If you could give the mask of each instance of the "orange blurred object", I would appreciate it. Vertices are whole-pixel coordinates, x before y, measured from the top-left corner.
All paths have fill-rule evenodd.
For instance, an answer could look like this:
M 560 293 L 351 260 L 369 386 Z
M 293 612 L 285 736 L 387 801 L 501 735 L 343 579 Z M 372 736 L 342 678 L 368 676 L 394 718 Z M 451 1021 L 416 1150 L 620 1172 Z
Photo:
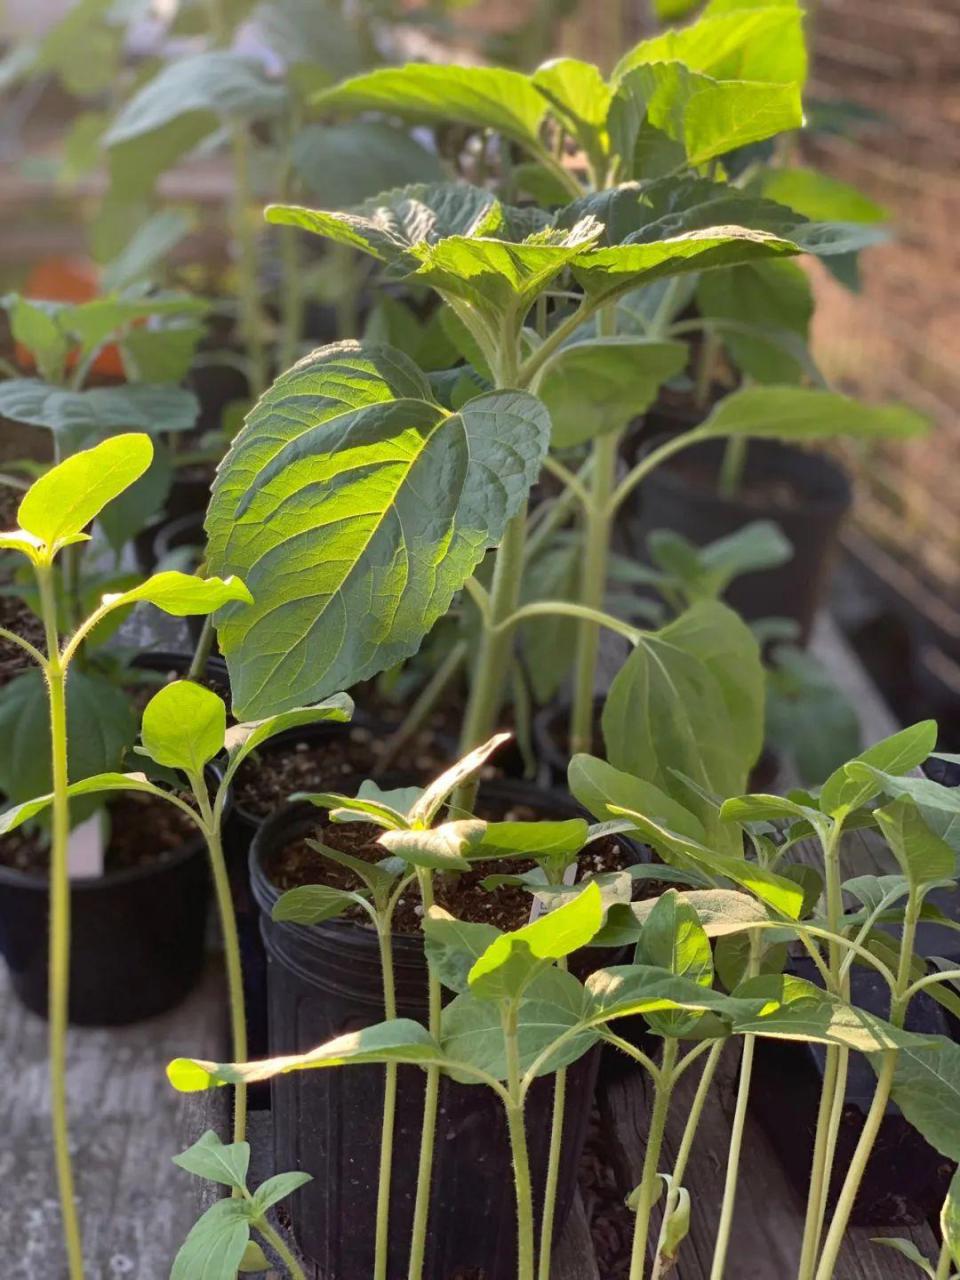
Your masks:
M 34 266 L 26 280 L 23 292 L 24 297 L 37 300 L 71 303 L 84 303 L 99 296 L 99 281 L 97 268 L 89 259 L 53 256 L 42 260 Z M 117 344 L 109 344 L 99 352 L 90 369 L 90 374 L 112 379 L 125 380 L 125 371 L 121 353 Z M 22 344 L 16 343 L 16 358 L 20 367 L 26 370 L 35 369 L 35 364 L 32 355 Z M 66 359 L 68 368 L 75 367 L 79 358 L 77 351 L 71 351 Z

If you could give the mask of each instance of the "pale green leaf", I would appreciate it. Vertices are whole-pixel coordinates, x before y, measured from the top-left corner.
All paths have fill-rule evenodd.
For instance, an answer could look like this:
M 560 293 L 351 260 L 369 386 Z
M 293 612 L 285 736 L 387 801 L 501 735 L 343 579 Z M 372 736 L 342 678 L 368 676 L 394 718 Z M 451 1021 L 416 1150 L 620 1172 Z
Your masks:
M 258 1215 L 263 1215 L 274 1205 L 311 1181 L 312 1175 L 305 1172 L 295 1171 L 273 1175 L 260 1184 L 253 1196 L 253 1207 Z
M 489 758 L 512 737 L 511 733 L 498 733 L 465 755 L 430 784 L 417 799 L 407 815 L 411 826 L 428 827 L 447 798 L 455 789 L 479 772 Z
M 456 992 L 464 992 L 469 989 L 468 974 L 473 965 L 501 933 L 494 925 L 459 920 L 441 908 L 432 906 L 422 922 L 425 953 L 432 973 L 443 985 Z
M 448 822 L 430 829 L 416 828 L 405 830 L 386 830 L 378 838 L 378 842 L 392 855 L 413 866 L 445 871 L 466 870 L 470 867 L 465 855 L 471 844 L 486 825 L 482 821 L 474 819 Z
M 300 131 L 291 143 L 291 160 L 306 189 L 322 198 L 326 209 L 348 209 L 378 194 L 411 183 L 433 183 L 442 181 L 443 173 L 439 158 L 410 136 L 409 132 L 383 122 L 360 121 L 331 125 L 310 124 Z
M 695 908 L 674 889 L 669 889 L 657 899 L 643 923 L 636 956 L 637 962 L 660 968 L 707 988 L 712 987 L 714 970 L 711 945 Z M 696 1023 L 698 1015 L 691 1016 L 679 1011 L 647 1015 L 650 1025 L 655 1034 L 681 1036 L 688 1033 Z
M 164 260 L 196 225 L 196 214 L 187 207 L 171 207 L 159 210 L 138 227 L 123 249 L 103 270 L 101 280 L 102 287 L 107 290 L 123 289 L 149 278 L 160 268 Z
M 705 839 L 704 827 L 695 815 L 657 786 L 617 769 L 601 759 L 583 754 L 575 754 L 569 763 L 567 777 L 569 789 L 576 799 L 599 820 L 609 820 L 613 815 L 611 805 L 640 812 L 674 831 L 698 841 Z
M 734 1022 L 735 1030 L 741 1034 L 754 1034 L 773 1038 L 834 1044 L 865 1053 L 897 1048 L 908 1051 L 914 1046 L 927 1047 L 924 1038 L 895 1026 L 864 1010 L 854 1007 L 810 982 L 788 975 L 775 974 L 746 979 L 732 994 L 737 999 L 761 999 L 767 1002 L 756 1016 L 737 1016 Z
M 153 457 L 153 446 L 149 436 L 142 434 L 126 434 L 112 437 L 90 449 L 76 453 L 47 472 L 32 486 L 20 504 L 17 518 L 21 528 L 41 539 L 51 550 L 84 530 L 106 505 L 137 480 L 148 468 Z
M 107 773 L 92 776 L 69 785 L 66 792 L 70 798 L 87 796 L 117 791 L 142 791 L 157 795 L 163 795 L 142 773 L 121 774 L 117 773 Z M 48 794 L 11 807 L 0 814 L 0 835 L 5 835 L 40 813 L 52 804 L 54 795 Z
M 60 381 L 70 344 L 57 319 L 57 308 L 48 303 L 24 298 L 18 295 L 7 295 L 1 300 L 9 316 L 11 333 L 14 341 L 23 345 L 32 353 L 42 377 L 52 384 Z
M 193 1145 L 178 1155 L 172 1157 L 173 1163 L 199 1177 L 242 1190 L 245 1186 L 250 1157 L 250 1147 L 248 1142 L 223 1143 L 213 1130 L 207 1130 Z
M 317 884 L 296 886 L 282 894 L 272 908 L 271 917 L 274 921 L 302 925 L 315 925 L 340 916 L 349 909 L 361 905 L 365 900 L 359 893 Z
M 128 591 L 103 597 L 103 604 L 113 609 L 141 602 L 152 604 L 170 615 L 180 617 L 213 613 L 229 602 L 252 603 L 252 598 L 240 579 L 233 577 L 222 580 L 218 578 L 203 578 L 173 570 L 167 570 L 154 575 L 138 586 Z
M 543 63 L 533 74 L 532 83 L 549 101 L 554 112 L 590 158 L 600 181 L 603 176 L 603 165 L 609 146 L 607 119 L 613 94 L 595 65 L 572 57 L 559 57 Z
M 433 402 L 420 372 L 398 353 L 348 343 L 320 350 L 280 377 L 256 406 L 220 468 L 207 517 L 208 565 L 214 573 L 240 575 L 254 597 L 254 606 L 228 606 L 217 621 L 220 645 L 229 665 L 236 712 L 245 717 L 296 707 L 358 682 L 412 654 L 525 499 L 539 470 L 551 427 L 540 401 L 522 392 L 496 392 L 477 397 L 452 415 Z
M 46 384 L 36 379 L 18 378 L 0 383 L 0 414 L 15 421 L 47 428 L 63 436 L 70 450 L 104 435 L 134 429 L 154 433 L 187 431 L 195 425 L 199 410 L 198 401 L 192 393 L 181 387 L 140 384 L 92 388 L 76 391 Z
M 152 697 L 143 712 L 141 735 L 144 750 L 156 763 L 176 769 L 183 769 L 189 776 L 202 774 L 203 767 L 223 749 L 226 726 L 226 708 L 222 699 L 214 692 L 191 680 L 178 680 L 163 687 Z
M 699 438 L 742 436 L 804 442 L 847 436 L 868 439 L 886 438 L 903 439 L 924 433 L 929 427 L 928 420 L 912 409 L 899 405 L 880 406 L 867 404 L 837 393 L 818 389 L 784 386 L 758 386 L 736 391 L 718 403 L 704 423 L 693 434 Z
M 211 1205 L 191 1229 L 174 1260 L 169 1280 L 235 1280 L 249 1241 L 250 1215 L 248 1204 L 240 1199 L 222 1199 Z
M 440 1047 L 422 1026 L 408 1019 L 397 1019 L 342 1035 L 306 1053 L 289 1055 L 248 1063 L 223 1063 L 185 1058 L 174 1059 L 167 1067 L 168 1080 L 180 1092 L 196 1092 L 223 1085 L 239 1083 L 254 1083 L 294 1071 L 354 1064 L 397 1062 L 426 1065 L 441 1058 Z
M 901 796 L 874 811 L 874 816 L 900 867 L 915 888 L 921 888 L 946 880 L 952 880 L 957 872 L 957 855 L 947 843 L 932 831 L 923 818 L 915 801 L 907 796 Z
M 271 1265 L 262 1248 L 257 1242 L 252 1240 L 247 1242 L 238 1270 L 241 1274 L 262 1272 L 269 1270 Z
M 876 223 L 886 221 L 889 216 L 887 211 L 856 188 L 830 175 L 807 168 L 778 166 L 764 169 L 761 180 L 763 194 L 814 221 L 824 222 L 831 221 Z
M 276 735 L 291 729 L 323 722 L 344 723 L 352 718 L 354 710 L 353 698 L 344 693 L 338 693 L 320 703 L 305 707 L 300 707 L 261 720 L 245 722 L 230 726 L 225 737 L 225 745 L 230 755 L 230 776 L 248 755 Z

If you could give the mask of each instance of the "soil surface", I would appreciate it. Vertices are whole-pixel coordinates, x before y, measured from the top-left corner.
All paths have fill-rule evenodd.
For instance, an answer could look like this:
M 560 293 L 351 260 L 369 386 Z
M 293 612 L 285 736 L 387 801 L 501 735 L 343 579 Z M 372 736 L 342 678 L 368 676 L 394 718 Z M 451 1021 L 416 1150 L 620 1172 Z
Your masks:
M 488 876 L 505 873 L 518 874 L 535 868 L 533 860 L 500 859 L 473 863 L 469 871 L 435 876 L 434 890 L 436 903 L 459 919 L 495 925 L 502 930 L 514 930 L 529 922 L 532 896 L 522 887 L 506 886 L 487 891 L 480 883 Z M 272 852 L 264 867 L 271 881 L 283 891 L 305 884 L 321 884 L 355 891 L 363 885 L 349 869 L 325 859 L 302 838 Z M 374 864 L 389 855 L 377 841 L 382 829 L 368 823 L 334 823 L 319 809 L 315 840 Z M 612 838 L 589 844 L 579 857 L 580 875 L 620 869 L 627 865 L 625 846 Z M 423 912 L 418 892 L 413 885 L 399 902 L 394 917 L 394 932 L 412 935 L 420 930 Z M 481 796 L 480 815 L 489 819 L 509 821 L 529 821 L 548 816 L 523 804 L 500 805 L 495 811 L 484 806 Z M 366 922 L 367 916 L 358 909 L 356 915 L 349 913 L 347 917 Z
M 187 843 L 197 838 L 197 829 L 187 816 L 170 804 L 153 796 L 131 793 L 120 796 L 109 804 L 110 836 L 105 855 L 105 873 L 110 873 L 141 867 L 160 865 L 169 860 Z M 18 870 L 34 874 L 47 874 L 49 867 L 49 845 L 45 834 L 21 828 L 0 840 L 0 863 Z

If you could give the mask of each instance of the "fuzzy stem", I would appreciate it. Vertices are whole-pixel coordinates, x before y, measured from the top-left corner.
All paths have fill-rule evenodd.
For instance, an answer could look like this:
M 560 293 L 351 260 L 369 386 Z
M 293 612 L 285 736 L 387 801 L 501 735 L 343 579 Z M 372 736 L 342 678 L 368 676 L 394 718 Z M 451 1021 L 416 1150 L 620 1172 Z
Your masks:
M 247 1061 L 248 1041 L 240 945 L 228 871 L 222 845 L 221 828 L 223 797 L 222 788 L 214 806 L 210 804 L 204 777 L 200 774 L 190 777 L 191 786 L 202 818 L 211 867 L 223 943 L 229 1002 L 232 1048 L 235 1062 Z M 247 1089 L 245 1082 L 234 1085 L 233 1142 L 246 1141 Z
M 744 1131 L 752 1074 L 756 1037 L 748 1034 L 744 1039 L 743 1052 L 735 1111 L 730 1144 L 720 1219 L 710 1276 L 710 1280 L 722 1280 L 725 1268 L 731 1233 Z
M 538 1280 L 550 1280 L 550 1274 L 555 1214 L 555 1204 L 558 1185 L 566 1102 L 567 1069 L 562 1067 L 554 1074 L 554 1091 L 550 1142 L 541 1221 L 538 1266 Z M 559 961 L 560 969 L 567 970 L 566 959 Z
M 651 1211 L 655 1201 L 660 1153 L 664 1136 L 674 1082 L 673 1071 L 677 1054 L 677 1040 L 667 1038 L 664 1042 L 662 1066 L 654 1079 L 655 1097 L 642 1172 L 632 1247 L 629 1280 L 644 1280 L 646 1257 Z
M 506 1108 L 515 1182 L 518 1236 L 518 1259 L 517 1280 L 534 1280 L 534 1233 L 531 1178 L 526 1134 L 524 1122 L 524 1097 L 519 1062 L 518 1031 L 518 1009 L 516 1001 L 511 1001 L 504 1010 L 502 1019 L 507 1070 L 507 1087 L 510 1103 Z
M 426 1080 L 414 1215 L 411 1233 L 411 1251 L 407 1280 L 421 1280 L 426 1246 L 440 1078 L 439 1067 L 429 1066 L 426 1070 Z M 428 976 L 429 1031 L 434 1038 L 439 1039 L 442 995 L 439 982 L 430 969 Z M 425 919 L 434 900 L 431 871 L 418 868 L 417 877 Z
M 942 1245 L 934 1280 L 950 1280 L 950 1276 L 952 1260 L 951 1251 L 945 1240 Z
M 56 1173 L 70 1280 L 82 1280 L 84 1268 L 69 1143 L 66 1071 L 70 941 L 70 889 L 68 859 L 69 822 L 66 690 L 67 667 L 61 660 L 52 567 L 47 563 L 36 568 L 48 656 L 44 668 L 48 694 L 51 736 L 51 763 L 53 792 L 50 879 L 50 906 L 48 978 L 49 1066 L 51 1113 Z
M 306 1280 L 304 1272 L 281 1236 L 264 1217 L 256 1220 L 254 1225 L 281 1260 L 287 1269 L 290 1280 Z
M 205 618 L 199 639 L 196 646 L 187 674 L 187 679 L 193 681 L 201 681 L 204 675 L 207 663 L 211 653 L 215 636 L 215 630 L 212 614 L 208 614 Z
M 386 1280 L 388 1260 L 390 1197 L 397 1086 L 397 1063 L 387 1063 L 385 1069 L 384 1099 L 377 1206 L 374 1280 Z M 385 1017 L 389 1022 L 397 1017 L 391 933 L 389 921 L 378 926 Z

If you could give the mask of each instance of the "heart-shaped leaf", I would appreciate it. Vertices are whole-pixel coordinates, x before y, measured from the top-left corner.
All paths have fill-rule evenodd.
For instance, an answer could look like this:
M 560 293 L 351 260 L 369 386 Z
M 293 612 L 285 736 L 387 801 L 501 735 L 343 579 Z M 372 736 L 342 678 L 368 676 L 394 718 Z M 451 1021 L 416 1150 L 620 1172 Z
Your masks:
M 222 699 L 212 691 L 190 680 L 178 680 L 163 687 L 152 697 L 143 712 L 141 735 L 144 751 L 157 763 L 196 776 L 202 774 L 203 767 L 223 749 L 226 726 L 226 708 Z
M 253 606 L 227 606 L 218 620 L 219 641 L 230 668 L 235 708 L 244 717 L 291 708 L 349 686 L 410 655 L 527 497 L 546 449 L 551 426 L 541 402 L 522 392 L 497 392 L 475 398 L 454 415 L 435 403 L 418 370 L 397 352 L 348 343 L 322 349 L 280 377 L 256 406 L 220 468 L 207 517 L 209 568 L 218 573 L 240 575 L 255 599 Z

